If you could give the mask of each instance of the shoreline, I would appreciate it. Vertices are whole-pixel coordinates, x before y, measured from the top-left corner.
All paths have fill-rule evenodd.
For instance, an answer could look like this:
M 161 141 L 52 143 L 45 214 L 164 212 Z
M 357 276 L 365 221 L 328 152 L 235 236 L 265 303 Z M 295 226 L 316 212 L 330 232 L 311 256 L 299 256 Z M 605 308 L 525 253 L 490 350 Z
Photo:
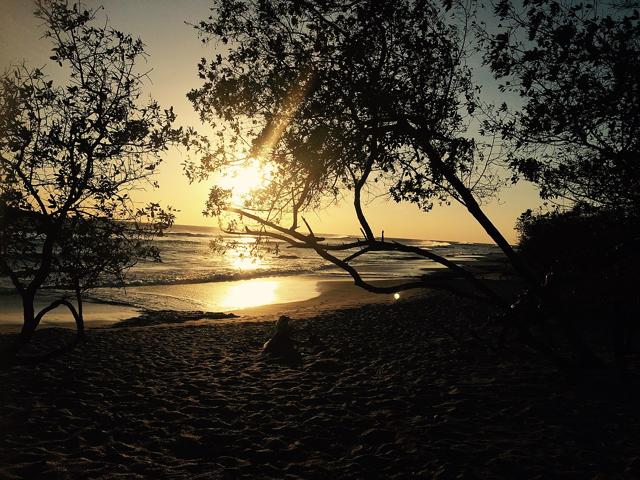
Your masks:
M 385 295 L 370 293 L 356 286 L 350 280 L 317 279 L 317 294 L 309 298 L 302 300 L 249 307 L 224 311 L 219 313 L 236 314 L 235 318 L 228 319 L 200 320 L 188 320 L 180 323 L 204 323 L 268 321 L 275 316 L 285 315 L 297 317 L 305 317 L 340 309 L 356 307 L 371 304 L 389 304 L 395 301 L 391 294 Z M 129 320 L 143 314 L 145 310 L 125 305 L 117 305 L 86 301 L 85 329 L 109 328 L 120 321 Z M 39 328 L 61 328 L 76 329 L 70 314 L 66 321 L 44 319 Z M 6 323 L 6 314 L 0 316 L 0 334 L 20 332 L 21 324 L 17 321 Z M 402 298 L 412 298 L 424 294 L 424 291 L 402 292 Z M 374 282 L 380 285 L 394 285 L 394 280 Z M 148 314 L 153 314 L 154 310 L 148 310 Z M 179 315 L 179 310 L 174 312 Z
M 284 288 L 297 282 L 307 282 L 301 290 L 294 294 L 299 296 L 301 291 L 305 298 L 301 300 L 278 302 L 243 308 L 204 310 L 197 309 L 177 310 L 166 308 L 150 309 L 133 306 L 122 303 L 85 301 L 85 329 L 108 328 L 125 321 L 135 328 L 135 318 L 148 318 L 156 313 L 178 316 L 183 312 L 185 319 L 170 323 L 230 323 L 269 321 L 282 315 L 293 317 L 304 318 L 347 308 L 359 307 L 371 304 L 389 305 L 398 302 L 391 294 L 379 294 L 369 292 L 355 285 L 352 280 L 302 275 L 289 277 L 278 276 L 232 282 L 234 286 L 241 286 L 249 282 L 284 282 Z M 502 274 L 489 273 L 484 279 L 497 293 L 507 299 L 512 299 L 519 289 L 518 283 L 512 278 L 504 278 Z M 62 306 L 52 312 L 63 312 L 64 321 L 49 314 L 43 320 L 37 329 L 52 328 L 60 328 L 75 329 L 75 324 L 70 314 Z M 7 322 L 8 315 L 7 311 L 0 311 L 0 334 L 19 332 L 22 324 L 20 319 Z M 425 288 L 400 292 L 400 301 L 429 296 L 438 290 Z M 21 315 L 21 307 L 18 296 L 7 296 L 13 299 L 14 304 L 10 311 L 15 315 Z M 400 283 L 400 278 L 391 280 L 373 280 L 372 283 L 381 286 L 390 286 Z M 454 284 L 462 290 L 471 291 L 463 279 L 450 279 L 449 284 Z M 222 314 L 229 315 L 234 318 L 212 318 L 211 314 Z M 224 282 L 213 282 L 212 287 L 219 288 Z M 158 321 L 154 324 L 163 325 L 164 323 L 158 314 Z M 194 319 L 199 313 L 208 318 Z
M 190 323 L 199 311 L 205 314 L 236 314 L 234 319 L 201 320 L 221 322 L 264 321 L 275 315 L 310 316 L 323 312 L 369 304 L 388 304 L 396 302 L 391 294 L 374 294 L 355 286 L 351 277 L 303 273 L 296 275 L 261 276 L 231 281 L 194 282 L 128 286 L 123 289 L 99 287 L 85 295 L 84 306 L 85 328 L 89 329 L 109 327 L 123 321 L 129 321 L 142 316 L 147 317 L 161 311 L 163 315 L 183 312 Z M 503 297 L 512 298 L 516 289 L 514 280 L 500 255 L 492 254 L 469 255 L 464 264 L 480 278 L 490 282 Z M 22 305 L 18 294 L 2 294 L 0 312 L 0 334 L 18 332 L 22 324 Z M 65 307 L 61 306 L 47 313 L 38 329 L 52 327 L 75 328 L 75 321 Z M 429 273 L 452 285 L 468 289 L 467 284 L 442 268 L 429 268 Z M 43 290 L 36 302 L 36 310 L 41 309 L 59 295 L 53 291 Z M 413 298 L 431 294 L 434 290 L 425 288 L 400 292 L 401 299 Z M 401 283 L 408 278 L 383 279 L 369 280 L 374 284 L 388 286 Z

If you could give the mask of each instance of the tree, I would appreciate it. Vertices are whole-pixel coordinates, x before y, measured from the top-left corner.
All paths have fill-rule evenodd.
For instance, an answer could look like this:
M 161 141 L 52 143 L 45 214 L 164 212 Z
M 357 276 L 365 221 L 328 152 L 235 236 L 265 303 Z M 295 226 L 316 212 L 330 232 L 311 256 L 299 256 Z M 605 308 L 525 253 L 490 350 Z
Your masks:
M 516 174 L 536 183 L 543 198 L 550 199 L 562 198 L 608 210 L 619 209 L 635 215 L 640 214 L 640 160 L 640 17 L 637 10 L 617 9 L 590 4 L 545 0 L 525 2 L 522 9 L 505 0 L 497 3 L 495 10 L 502 23 L 495 33 L 484 33 L 488 49 L 486 58 L 497 78 L 504 80 L 501 88 L 521 96 L 524 106 L 504 121 L 493 125 L 514 145 L 510 163 Z
M 152 204 L 147 207 L 139 210 L 126 222 L 100 217 L 95 218 L 73 217 L 64 223 L 58 242 L 59 247 L 54 254 L 53 267 L 46 284 L 61 289 L 73 292 L 76 302 L 76 307 L 65 298 L 61 298 L 53 302 L 38 314 L 41 318 L 51 309 L 63 304 L 68 307 L 75 319 L 79 336 L 84 336 L 83 293 L 101 285 L 124 286 L 126 272 L 141 260 L 160 262 L 160 250 L 150 242 L 155 236 L 160 234 L 174 222 L 172 214 L 163 210 L 156 204 Z
M 141 214 L 128 194 L 145 182 L 153 185 L 151 178 L 167 146 L 180 139 L 181 130 L 173 127 L 175 116 L 171 109 L 164 110 L 153 100 L 141 102 L 142 87 L 146 74 L 137 70 L 137 64 L 145 56 L 143 42 L 96 21 L 97 11 L 84 9 L 81 5 L 58 1 L 39 0 L 36 15 L 46 23 L 46 36 L 53 44 L 52 60 L 64 67 L 68 75 L 66 84 L 58 86 L 39 68 L 18 67 L 0 78 L 0 272 L 10 278 L 22 299 L 24 314 L 21 343 L 29 340 L 43 315 L 51 306 L 38 313 L 34 307 L 35 296 L 55 270 L 92 284 L 94 278 L 105 269 L 121 272 L 138 252 L 126 250 L 132 224 L 151 235 L 160 224 L 140 225 Z M 71 267 L 75 255 L 83 266 L 98 269 L 90 272 Z M 106 248 L 113 249 L 103 262 L 90 266 Z M 162 223 L 171 219 L 171 213 L 155 208 Z
M 308 2 L 300 0 L 245 1 L 217 0 L 210 17 L 196 26 L 205 41 L 216 42 L 217 54 L 210 62 L 203 58 L 198 70 L 203 85 L 187 94 L 203 121 L 209 121 L 217 130 L 218 149 L 203 158 L 202 164 L 188 166 L 190 178 L 199 178 L 241 162 L 259 160 L 267 164 L 270 181 L 238 205 L 229 190 L 213 187 L 205 210 L 216 217 L 227 211 L 238 215 L 245 229 L 236 218 L 226 225 L 227 233 L 279 239 L 296 247 L 313 249 L 319 256 L 347 271 L 358 285 L 372 292 L 391 293 L 411 288 L 432 287 L 460 292 L 457 285 L 426 277 L 387 288 L 368 283 L 351 263 L 355 258 L 377 251 L 407 252 L 439 262 L 474 286 L 474 297 L 503 306 L 507 302 L 465 268 L 428 249 L 386 240 L 372 231 L 362 204 L 365 191 L 380 184 L 394 200 L 414 202 L 427 212 L 435 202 L 458 202 L 465 206 L 534 290 L 540 287 L 536 277 L 485 214 L 479 201 L 495 192 L 490 145 L 469 134 L 479 91 L 465 62 L 468 54 L 466 42 L 469 11 L 453 11 L 435 2 L 376 2 L 367 0 Z M 352 244 L 336 245 L 316 236 L 302 214 L 337 198 L 348 191 L 364 238 Z M 515 322 L 524 339 L 542 350 L 549 350 L 531 336 L 525 325 Z M 300 223 L 305 223 L 308 233 L 299 232 Z
M 556 310 L 556 323 L 562 325 L 579 354 L 589 362 L 596 360 L 581 340 L 589 316 L 598 311 L 600 326 L 610 331 L 619 365 L 623 365 L 623 345 L 631 340 L 630 324 L 637 318 L 637 293 L 629 288 L 637 252 L 637 221 L 640 210 L 638 187 L 640 176 L 640 130 L 640 17 L 633 2 L 603 5 L 544 0 L 536 0 L 517 5 L 508 1 L 498 1 L 494 8 L 501 24 L 494 28 L 482 27 L 480 32 L 487 48 L 485 59 L 502 85 L 502 90 L 516 97 L 523 104 L 514 113 L 503 107 L 504 116 L 488 120 L 485 124 L 511 143 L 509 162 L 515 178 L 523 177 L 538 185 L 542 199 L 563 202 L 561 210 L 539 215 L 524 215 L 521 220 L 521 250 L 540 271 L 552 272 L 550 284 L 546 285 L 547 310 Z M 565 246 L 554 250 L 548 247 L 550 241 Z

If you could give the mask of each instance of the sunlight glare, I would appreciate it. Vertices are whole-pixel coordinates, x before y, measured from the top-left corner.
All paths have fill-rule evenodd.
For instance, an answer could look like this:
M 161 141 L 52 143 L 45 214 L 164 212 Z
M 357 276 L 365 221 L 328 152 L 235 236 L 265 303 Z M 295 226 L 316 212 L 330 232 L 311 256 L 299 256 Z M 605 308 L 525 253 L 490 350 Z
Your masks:
M 263 260 L 252 252 L 252 244 L 255 244 L 256 239 L 252 237 L 239 237 L 234 240 L 238 243 L 233 247 L 226 251 L 226 256 L 229 263 L 237 270 L 244 271 L 256 270 L 263 266 Z
M 256 270 L 262 266 L 262 261 L 258 258 L 253 258 L 249 256 L 238 256 L 232 260 L 232 263 L 235 268 L 242 271 Z
M 278 286 L 278 282 L 273 280 L 256 280 L 247 282 L 239 282 L 231 286 L 219 303 L 222 308 L 247 308 L 275 303 L 276 297 L 276 291 Z
M 232 191 L 232 202 L 237 205 L 241 205 L 246 197 L 253 191 L 257 189 L 266 187 L 271 178 L 271 168 L 266 164 L 255 158 L 249 158 L 240 165 L 232 166 L 228 168 L 225 174 L 220 177 L 217 182 L 218 186 Z

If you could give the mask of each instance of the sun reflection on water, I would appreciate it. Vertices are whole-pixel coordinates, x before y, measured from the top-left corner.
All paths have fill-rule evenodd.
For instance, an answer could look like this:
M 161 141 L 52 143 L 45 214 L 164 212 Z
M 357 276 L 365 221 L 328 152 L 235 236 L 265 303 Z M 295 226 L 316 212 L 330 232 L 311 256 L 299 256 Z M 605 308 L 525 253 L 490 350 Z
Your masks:
M 247 256 L 238 256 L 232 259 L 232 265 L 237 269 L 243 271 L 254 270 L 259 269 L 262 265 L 262 261 L 258 258 L 254 258 Z
M 226 257 L 230 264 L 236 269 L 242 271 L 247 271 L 256 270 L 263 267 L 263 260 L 258 256 L 254 250 L 255 242 L 255 238 L 251 237 L 241 237 L 234 240 L 236 242 L 233 247 L 226 251 Z

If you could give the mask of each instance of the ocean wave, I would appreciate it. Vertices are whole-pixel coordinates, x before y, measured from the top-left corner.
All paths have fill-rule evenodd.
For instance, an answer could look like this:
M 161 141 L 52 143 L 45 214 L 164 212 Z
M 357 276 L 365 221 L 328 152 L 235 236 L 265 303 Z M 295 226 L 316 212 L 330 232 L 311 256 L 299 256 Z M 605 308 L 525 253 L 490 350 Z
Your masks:
M 200 275 L 192 275 L 183 277 L 163 278 L 162 277 L 133 279 L 126 280 L 124 285 L 114 284 L 105 284 L 100 287 L 131 287 L 161 285 L 170 285 L 191 284 L 221 282 L 245 280 L 276 276 L 298 275 L 305 274 L 313 274 L 314 272 L 324 270 L 323 266 L 319 266 L 314 268 L 298 268 L 275 270 L 270 269 L 238 272 L 218 273 L 208 273 Z
M 158 237 L 153 240 L 162 246 L 177 245 L 201 245 L 203 241 L 170 238 L 162 237 Z
M 327 238 L 329 240 L 350 240 L 354 241 L 358 239 L 359 237 L 351 235 L 344 235 L 324 234 L 319 234 L 319 236 Z
M 430 247 L 447 247 L 452 245 L 452 243 L 451 242 L 441 241 L 429 241 L 424 243 L 427 245 L 425 246 Z
M 218 236 L 217 234 L 213 233 L 206 233 L 208 234 L 203 233 L 181 232 L 165 232 L 162 236 L 158 237 L 158 239 L 162 239 L 162 237 L 173 236 L 191 237 L 202 238 L 214 238 Z
M 310 274 L 338 268 L 333 265 L 320 265 L 312 268 L 295 268 L 275 270 L 269 269 L 249 271 L 222 273 L 208 273 L 199 275 L 164 277 L 153 277 L 130 279 L 125 279 L 124 283 L 114 282 L 103 282 L 96 286 L 97 289 L 107 288 L 112 289 L 125 289 L 131 287 L 169 285 L 182 285 L 206 283 L 229 282 L 255 279 L 258 278 L 288 276 Z M 70 290 L 58 285 L 47 285 L 42 287 L 42 293 L 48 292 L 61 291 L 67 292 Z M 14 287 L 6 286 L 0 286 L 0 296 L 7 295 L 15 295 L 17 292 Z M 123 305 L 128 304 L 124 301 Z

